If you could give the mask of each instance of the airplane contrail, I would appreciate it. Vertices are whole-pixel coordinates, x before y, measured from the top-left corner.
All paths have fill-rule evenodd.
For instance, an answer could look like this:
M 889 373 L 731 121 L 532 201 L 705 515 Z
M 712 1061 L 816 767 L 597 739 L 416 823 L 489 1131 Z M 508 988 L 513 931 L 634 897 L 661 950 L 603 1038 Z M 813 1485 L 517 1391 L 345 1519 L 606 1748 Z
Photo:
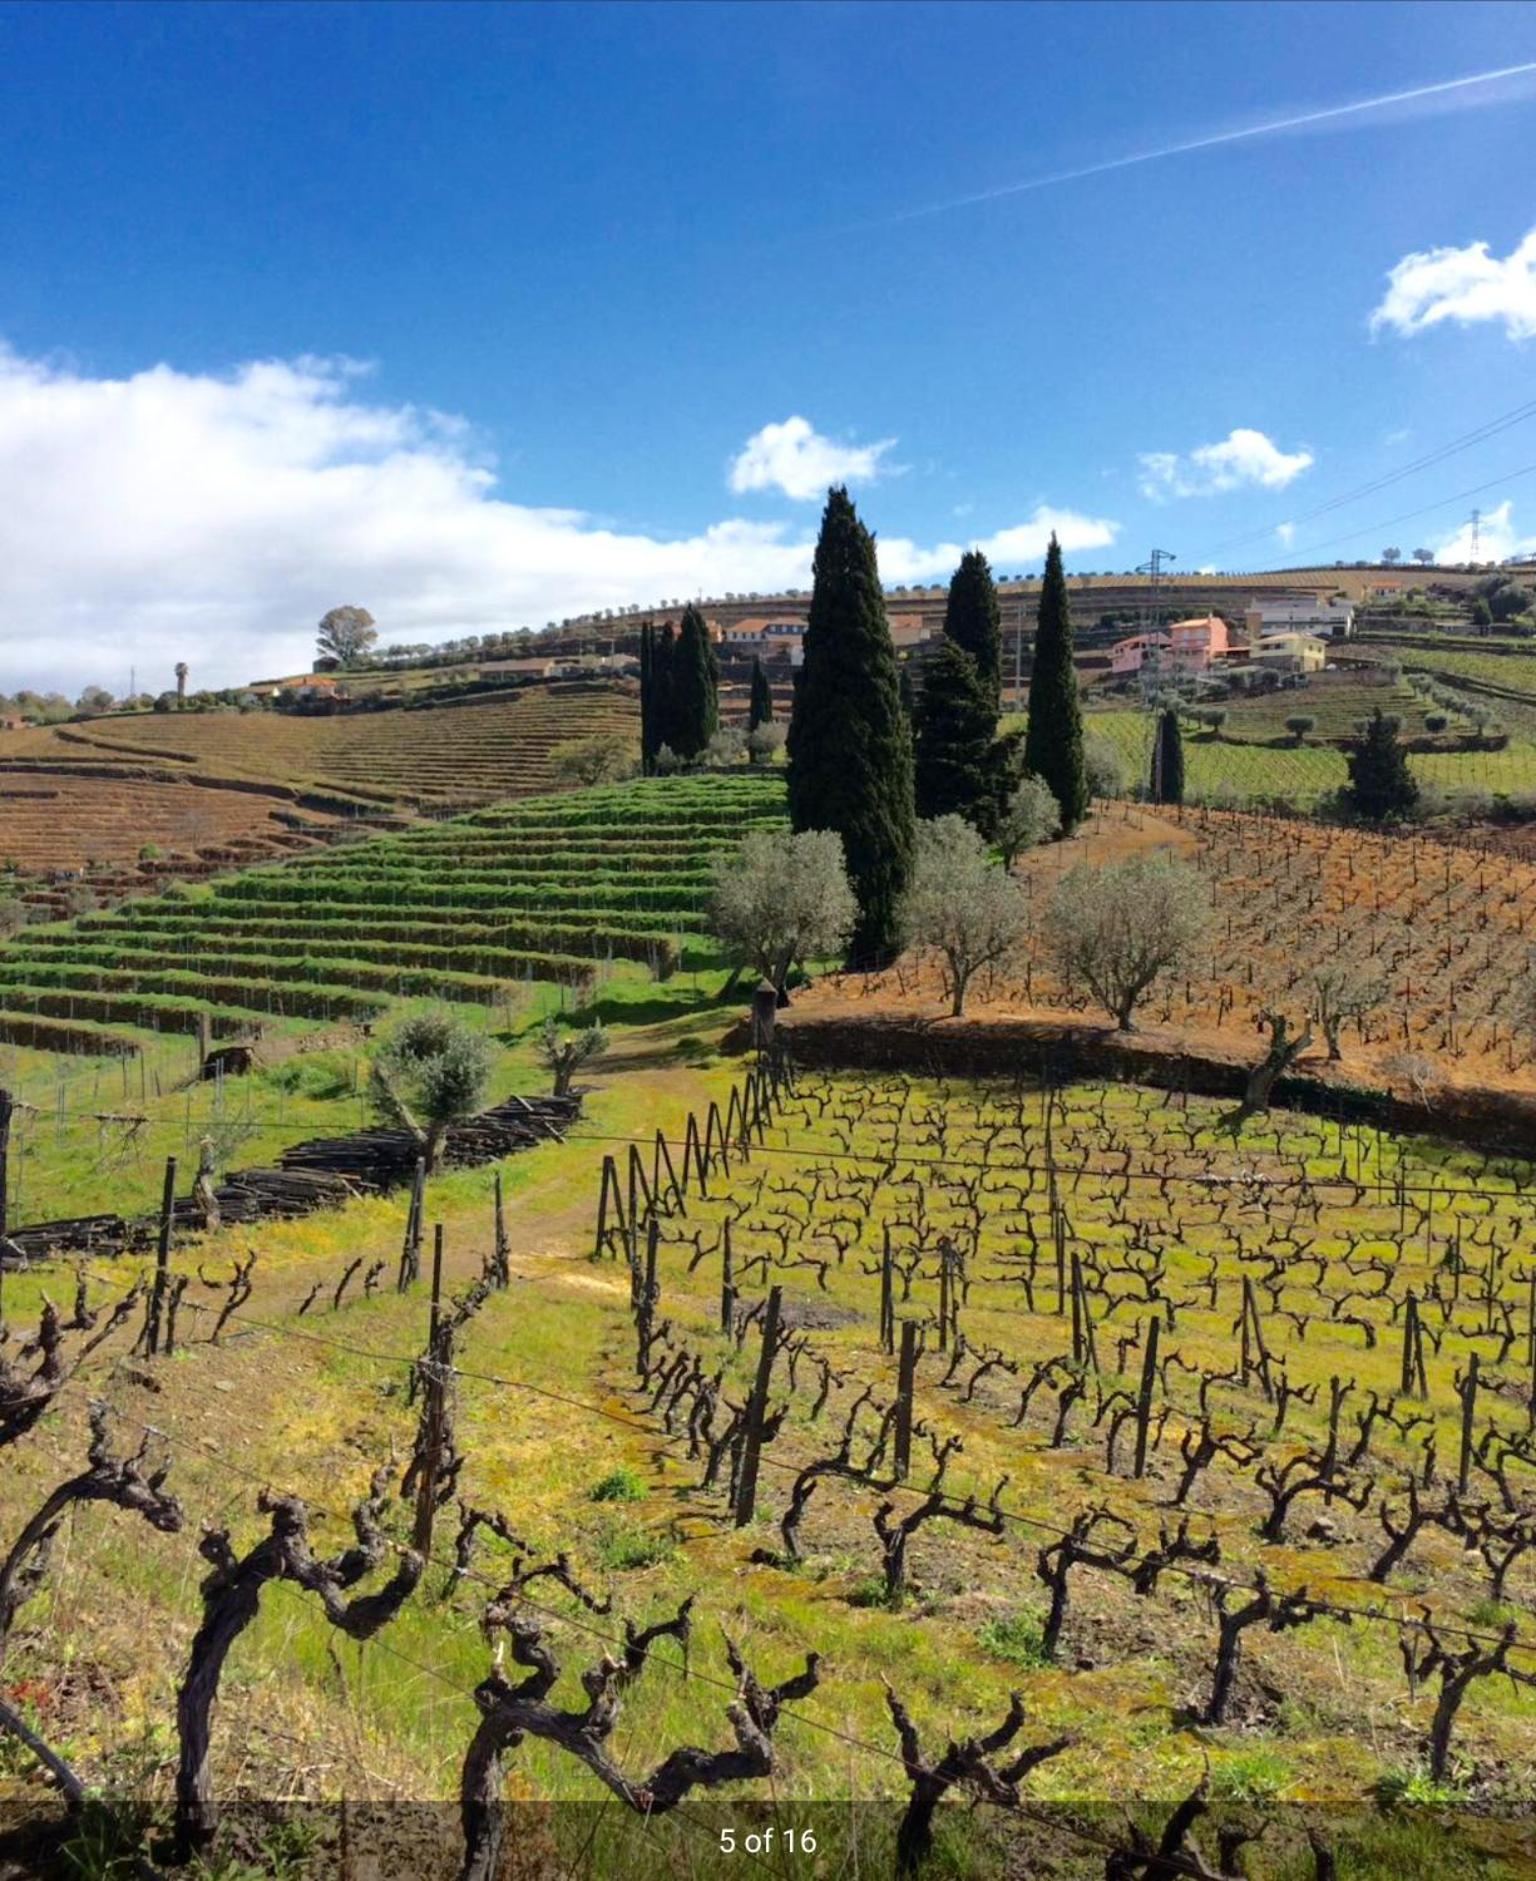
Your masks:
M 900 212 L 863 226 L 887 226 L 1092 177 L 1159 160 L 1312 125 L 1397 104 L 1406 103 L 1536 72 L 1536 60 L 1521 64 L 1361 100 L 1217 134 L 998 187 L 941 203 Z

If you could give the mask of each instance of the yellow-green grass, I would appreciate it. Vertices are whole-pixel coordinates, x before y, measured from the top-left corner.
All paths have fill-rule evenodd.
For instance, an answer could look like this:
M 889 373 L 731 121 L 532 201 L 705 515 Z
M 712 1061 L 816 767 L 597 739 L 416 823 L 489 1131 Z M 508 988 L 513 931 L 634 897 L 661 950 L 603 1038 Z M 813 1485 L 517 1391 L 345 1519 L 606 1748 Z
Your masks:
M 1347 761 L 1339 748 L 1307 745 L 1298 748 L 1240 743 L 1202 733 L 1185 733 L 1186 794 L 1193 799 L 1241 801 L 1280 798 L 1305 808 L 1347 783 Z M 1536 789 L 1536 744 L 1520 737 L 1500 751 L 1410 753 L 1409 767 L 1420 782 L 1453 798 L 1525 793 Z M 1130 788 L 1143 784 L 1150 767 L 1151 720 L 1137 711 L 1094 711 L 1085 714 L 1085 730 L 1106 740 L 1122 758 Z M 1307 710 L 1302 693 L 1295 710 Z

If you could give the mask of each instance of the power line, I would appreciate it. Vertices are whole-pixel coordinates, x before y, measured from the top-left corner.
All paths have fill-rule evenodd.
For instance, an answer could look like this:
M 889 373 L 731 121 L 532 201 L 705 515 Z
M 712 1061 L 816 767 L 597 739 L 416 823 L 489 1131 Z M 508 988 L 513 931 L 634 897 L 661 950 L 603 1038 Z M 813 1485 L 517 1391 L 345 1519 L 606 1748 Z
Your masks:
M 1397 483 L 1536 416 L 1536 400 L 1531 400 L 1510 410 L 1412 461 L 1398 470 L 1370 480 L 1287 520 L 1291 526 L 1298 527 Z M 1273 535 L 1273 528 L 1265 526 L 1216 544 L 1209 554 L 1219 555 L 1229 550 Z

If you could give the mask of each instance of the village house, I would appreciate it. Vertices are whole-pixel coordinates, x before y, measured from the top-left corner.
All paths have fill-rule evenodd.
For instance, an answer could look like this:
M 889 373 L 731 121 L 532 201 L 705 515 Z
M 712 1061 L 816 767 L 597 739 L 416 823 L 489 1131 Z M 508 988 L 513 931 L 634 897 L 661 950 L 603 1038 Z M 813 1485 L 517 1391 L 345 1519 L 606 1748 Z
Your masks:
M 1339 639 L 1351 637 L 1354 629 L 1354 608 L 1346 601 L 1323 602 L 1315 596 L 1294 596 L 1277 599 L 1252 600 L 1245 610 L 1244 622 L 1250 640 L 1255 642 L 1272 633 L 1294 632 Z

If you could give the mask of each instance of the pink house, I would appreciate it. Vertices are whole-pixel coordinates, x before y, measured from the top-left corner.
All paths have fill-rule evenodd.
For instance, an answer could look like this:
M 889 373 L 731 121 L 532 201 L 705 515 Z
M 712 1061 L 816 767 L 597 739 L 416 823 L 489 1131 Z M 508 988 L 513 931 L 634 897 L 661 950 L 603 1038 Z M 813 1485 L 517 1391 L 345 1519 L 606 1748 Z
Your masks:
M 1148 660 L 1158 661 L 1171 646 L 1170 634 L 1154 632 L 1147 634 L 1134 636 L 1115 643 L 1111 649 L 1111 674 L 1115 677 L 1125 677 L 1137 675 Z
M 1171 665 L 1183 670 L 1203 670 L 1226 656 L 1229 650 L 1227 622 L 1215 614 L 1173 623 L 1169 631 Z

